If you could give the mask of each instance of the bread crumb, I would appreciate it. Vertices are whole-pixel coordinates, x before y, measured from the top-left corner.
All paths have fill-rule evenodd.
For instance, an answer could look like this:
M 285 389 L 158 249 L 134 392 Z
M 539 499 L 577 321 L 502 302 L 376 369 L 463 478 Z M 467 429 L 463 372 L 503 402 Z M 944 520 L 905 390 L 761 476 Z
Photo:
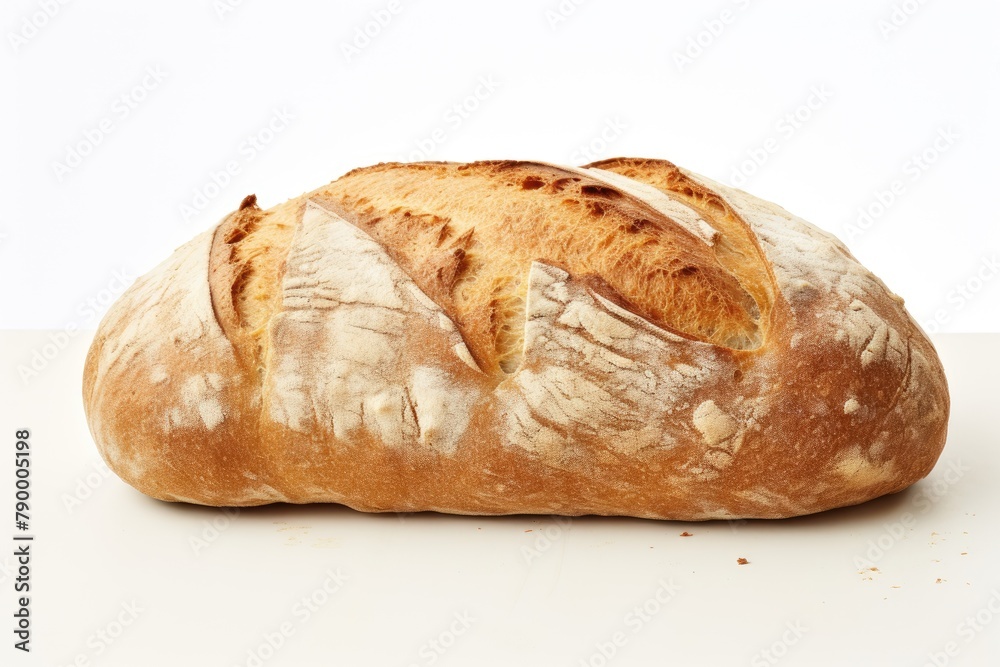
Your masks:
M 736 562 L 740 565 L 745 565 L 749 563 L 747 559 L 743 557 L 739 557 Z
M 533 529 L 528 529 L 523 532 L 527 533 L 533 532 Z
M 876 567 L 872 566 L 874 567 L 870 567 L 869 570 L 875 572 L 879 572 L 880 570 Z
M 968 555 L 968 552 L 961 552 L 960 556 L 961 555 Z
M 937 578 L 935 582 L 937 584 L 939 584 L 946 580 L 941 578 Z
M 688 537 L 693 536 L 693 534 L 687 531 L 685 531 L 680 534 L 681 537 Z

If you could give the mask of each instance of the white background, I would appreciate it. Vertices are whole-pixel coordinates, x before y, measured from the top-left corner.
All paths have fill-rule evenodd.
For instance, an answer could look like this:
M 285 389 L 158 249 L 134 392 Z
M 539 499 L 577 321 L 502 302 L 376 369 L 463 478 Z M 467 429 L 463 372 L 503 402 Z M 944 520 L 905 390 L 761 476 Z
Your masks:
M 265 208 L 322 185 L 354 167 L 411 156 L 445 160 L 508 158 L 584 163 L 591 146 L 594 158 L 622 155 L 663 158 L 771 200 L 843 238 L 858 258 L 905 298 L 913 315 L 931 331 L 991 331 L 1000 329 L 997 285 L 998 217 L 990 201 L 997 183 L 1000 52 L 995 44 L 1000 5 L 987 1 L 908 2 L 901 14 L 896 0 L 824 2 L 722 0 L 710 3 L 616 1 L 480 2 L 398 0 L 398 13 L 358 52 L 344 52 L 388 1 L 342 3 L 241 1 L 229 12 L 211 0 L 145 4 L 120 1 L 68 2 L 46 19 L 36 1 L 6 1 L 0 11 L 2 84 L 0 178 L 5 199 L 0 221 L 0 283 L 6 285 L 0 328 L 91 327 L 124 278 L 147 271 L 195 233 L 212 225 L 253 191 Z M 295 117 L 258 152 L 245 141 L 267 127 L 276 108 Z M 105 118 L 112 128 L 69 173 L 57 166 L 99 129 Z M 878 192 L 889 191 L 894 180 L 902 187 L 887 209 L 853 234 L 860 208 L 879 210 Z M 465 119 L 450 109 L 476 93 L 482 76 L 497 84 Z M 227 186 L 216 190 L 211 177 L 233 160 L 241 171 Z M 736 170 L 768 145 L 775 150 L 744 180 Z M 211 196 L 194 216 L 181 214 L 207 188 Z M 164 73 L 162 80 L 141 89 L 147 67 Z M 927 152 L 933 162 L 923 171 L 912 159 Z M 444 141 L 426 144 L 436 127 Z
M 4 443 L 16 427 L 31 426 L 37 453 L 36 653 L 25 657 L 0 644 L 0 664 L 176 665 L 246 665 L 264 636 L 295 616 L 293 604 L 322 585 L 327 568 L 341 568 L 351 580 L 264 665 L 430 665 L 423 648 L 448 629 L 454 614 L 470 612 L 476 623 L 433 665 L 602 664 L 596 647 L 624 629 L 629 640 L 607 665 L 842 664 L 982 665 L 999 652 L 1000 621 L 988 607 L 999 589 L 997 523 L 996 336 L 937 336 L 952 387 L 954 408 L 949 446 L 931 477 L 905 493 L 854 508 L 785 522 L 684 524 L 589 517 L 560 528 L 551 518 L 372 517 L 333 507 L 276 507 L 244 512 L 229 525 L 218 511 L 151 502 L 101 469 L 79 405 L 79 375 L 92 328 L 124 285 L 256 192 L 264 208 L 312 189 L 355 167 L 394 159 L 536 159 L 577 164 L 619 155 L 663 158 L 771 200 L 837 235 L 894 290 L 930 332 L 1000 331 L 996 186 L 1000 6 L 991 2 L 724 0 L 709 3 L 615 1 L 478 2 L 402 0 L 386 25 L 345 51 L 388 2 L 235 2 L 231 12 L 211 0 L 159 3 L 7 0 L 0 10 L 0 194 L 0 284 L 4 284 L 0 328 L 34 330 L 1 335 Z M 678 593 L 635 635 L 625 616 L 655 596 L 663 576 L 679 585 Z M 93 640 L 134 600 L 144 611 L 100 653 Z M 0 611 L 8 620 L 13 610 L 11 559 L 0 558 Z M 58 353 L 27 381 L 15 370 L 57 342 Z M 203 551 L 195 547 L 214 521 L 226 526 Z M 874 571 L 858 566 L 881 539 Z M 966 620 L 979 614 L 990 621 L 968 636 Z M 784 630 L 798 622 L 808 631 L 788 644 Z M 11 457 L 0 457 L 0 478 L 12 479 Z M 969 468 L 957 481 L 947 477 L 952 465 Z M 918 519 L 894 538 L 908 511 Z M 762 657 L 766 648 L 782 652 L 776 663 Z M 227 162 L 239 170 L 224 183 Z M 919 501 L 941 489 L 927 509 Z M 859 225 L 859 209 L 874 213 Z

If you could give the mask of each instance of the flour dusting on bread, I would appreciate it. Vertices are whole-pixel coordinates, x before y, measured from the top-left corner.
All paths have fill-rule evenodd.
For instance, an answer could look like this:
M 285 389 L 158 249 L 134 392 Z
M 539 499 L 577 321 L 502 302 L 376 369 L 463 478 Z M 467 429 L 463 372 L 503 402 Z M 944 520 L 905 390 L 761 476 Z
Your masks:
M 348 447 L 361 429 L 390 447 L 402 447 L 417 441 L 446 454 L 453 450 L 466 425 L 469 409 L 477 397 L 452 381 L 434 382 L 451 377 L 443 370 L 417 363 L 413 356 L 405 354 L 410 336 L 422 332 L 436 337 L 437 347 L 448 351 L 453 363 L 468 364 L 469 355 L 455 354 L 465 346 L 454 327 L 441 327 L 441 309 L 418 290 L 376 242 L 334 213 L 310 203 L 294 236 L 288 256 L 280 308 L 272 320 L 268 354 L 275 371 L 265 378 L 265 395 L 271 418 L 298 432 L 329 431 L 336 440 L 330 445 Z

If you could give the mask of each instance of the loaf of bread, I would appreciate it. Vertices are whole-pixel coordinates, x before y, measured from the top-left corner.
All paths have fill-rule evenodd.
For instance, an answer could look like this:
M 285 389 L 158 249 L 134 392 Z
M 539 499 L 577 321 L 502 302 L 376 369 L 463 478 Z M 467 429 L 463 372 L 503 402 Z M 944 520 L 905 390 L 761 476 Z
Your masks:
M 659 160 L 621 158 L 578 168 L 531 162 L 381 164 L 351 172 L 322 188 L 263 211 L 252 194 L 213 230 L 198 236 L 133 285 L 105 315 L 86 360 L 83 395 L 91 432 L 106 462 L 123 480 L 156 499 L 220 506 L 331 502 L 366 511 L 432 511 L 484 515 L 519 513 L 625 515 L 663 519 L 780 518 L 851 505 L 903 489 L 929 474 L 945 444 L 949 404 L 946 380 L 933 346 L 893 292 L 854 259 L 841 242 L 772 204 Z

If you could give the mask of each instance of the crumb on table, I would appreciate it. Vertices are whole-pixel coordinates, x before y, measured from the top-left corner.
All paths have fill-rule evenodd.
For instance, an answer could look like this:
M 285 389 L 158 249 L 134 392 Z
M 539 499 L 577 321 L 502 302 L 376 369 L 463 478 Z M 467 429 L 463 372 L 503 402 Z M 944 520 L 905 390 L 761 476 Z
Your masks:
M 688 537 L 693 536 L 693 534 L 687 531 L 685 531 L 680 534 L 681 537 Z
M 737 557 L 737 563 L 740 565 L 745 565 L 749 563 L 748 559 L 747 559 L 743 557 L 739 557 L 738 559 Z

